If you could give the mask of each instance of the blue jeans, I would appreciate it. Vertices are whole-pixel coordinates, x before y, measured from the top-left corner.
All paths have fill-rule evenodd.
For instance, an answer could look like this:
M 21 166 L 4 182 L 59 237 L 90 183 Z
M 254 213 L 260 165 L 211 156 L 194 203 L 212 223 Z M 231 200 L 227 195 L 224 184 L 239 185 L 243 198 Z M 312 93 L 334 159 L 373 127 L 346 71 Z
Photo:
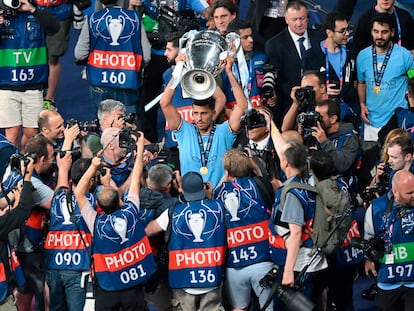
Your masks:
M 142 110 L 139 106 L 139 90 L 131 89 L 124 89 L 108 87 L 96 86 L 91 85 L 89 89 L 91 100 L 92 98 L 92 103 L 95 108 L 97 113 L 100 102 L 106 99 L 113 99 L 117 100 L 121 102 L 125 105 L 126 114 L 133 113 L 137 114 L 136 124 L 138 128 L 141 128 L 141 116 L 143 113 L 143 107 Z
M 76 311 L 83 310 L 86 294 L 86 288 L 80 288 L 82 272 L 67 270 L 53 270 L 51 269 L 47 271 L 46 279 L 50 292 L 50 300 L 49 307 L 50 311 Z

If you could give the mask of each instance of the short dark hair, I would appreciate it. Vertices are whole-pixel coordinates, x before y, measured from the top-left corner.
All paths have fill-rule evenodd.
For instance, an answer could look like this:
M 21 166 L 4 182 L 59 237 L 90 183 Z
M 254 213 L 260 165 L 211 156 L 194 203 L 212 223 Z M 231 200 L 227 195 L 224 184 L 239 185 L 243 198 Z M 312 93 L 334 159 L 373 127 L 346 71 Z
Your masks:
M 336 22 L 337 21 L 347 21 L 347 19 L 343 13 L 337 11 L 333 11 L 333 12 L 328 13 L 325 17 L 323 21 L 323 25 L 322 26 L 324 31 L 326 31 L 328 29 L 333 31 L 335 30 Z
M 306 168 L 306 167 L 308 152 L 307 148 L 302 144 L 298 144 L 298 143 L 291 141 L 289 145 L 285 151 L 284 150 L 284 155 L 291 166 L 302 171 Z
M 393 14 L 385 13 L 376 13 L 371 19 L 371 29 L 372 29 L 375 22 L 379 23 L 381 25 L 388 24 L 391 30 L 395 29 L 396 25 L 395 24 L 395 18 Z
M 208 106 L 209 109 L 214 110 L 215 108 L 215 99 L 212 97 L 208 97 L 208 98 L 200 100 L 194 100 L 192 103 L 192 105 L 199 106 Z
M 324 85 L 325 83 L 325 77 L 324 73 L 317 70 L 307 70 L 302 73 L 301 81 L 304 77 L 308 76 L 313 75 L 317 77 L 320 85 Z
M 240 30 L 251 28 L 252 28 L 252 26 L 250 22 L 237 18 L 230 22 L 230 23 L 227 28 L 227 32 L 234 32 L 238 34 L 240 34 Z
M 71 176 L 73 184 L 76 186 L 82 177 L 89 167 L 91 163 L 91 159 L 84 158 L 80 158 L 73 163 L 71 170 Z
M 217 0 L 219 1 L 215 2 L 212 8 L 211 13 L 212 17 L 217 8 L 222 8 L 220 7 L 227 9 L 231 14 L 235 14 L 237 18 L 239 14 L 239 9 L 237 5 L 236 5 L 230 0 Z
M 327 179 L 331 177 L 334 173 L 334 163 L 332 158 L 330 154 L 323 150 L 319 150 L 312 152 L 312 153 L 310 161 L 310 168 L 312 169 L 313 173 L 318 180 L 319 181 Z
M 171 42 L 173 45 L 173 47 L 178 48 L 179 46 L 179 40 L 182 35 L 183 35 L 182 33 L 177 31 L 177 32 L 168 33 L 165 37 L 166 41 L 167 42 Z
M 338 116 L 338 122 L 340 119 L 341 112 L 340 108 L 340 104 L 337 100 L 331 99 L 328 99 L 324 100 L 316 102 L 316 106 L 320 107 L 323 106 L 328 106 L 328 116 L 334 116 L 334 115 Z
M 27 142 L 25 148 L 25 152 L 28 153 L 35 153 L 38 157 L 39 158 L 43 156 L 47 159 L 48 159 L 48 151 L 47 146 L 49 145 L 53 147 L 52 143 L 45 137 L 42 135 L 36 135 L 38 136 L 31 137 Z M 35 161 L 36 162 L 39 160 Z

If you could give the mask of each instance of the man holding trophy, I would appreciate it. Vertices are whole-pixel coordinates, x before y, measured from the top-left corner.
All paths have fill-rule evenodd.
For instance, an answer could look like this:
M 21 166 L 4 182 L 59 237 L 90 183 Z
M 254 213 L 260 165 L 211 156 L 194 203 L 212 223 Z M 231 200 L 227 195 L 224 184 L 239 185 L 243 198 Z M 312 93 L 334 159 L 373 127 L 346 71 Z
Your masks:
M 234 58 L 228 52 L 232 44 L 223 39 L 217 31 L 201 31 L 194 34 L 188 33 L 184 36 L 188 37 L 184 55 L 180 54 L 176 59 L 176 63 L 182 62 L 175 71 L 172 78 L 168 84 L 160 101 L 160 105 L 167 122 L 177 141 L 180 151 L 180 165 L 182 174 L 192 171 L 200 172 L 204 181 L 211 181 L 214 188 L 216 186 L 224 174 L 224 170 L 220 162 L 225 152 L 232 147 L 237 133 L 240 129 L 240 119 L 247 107 L 247 100 L 240 85 L 232 72 Z M 230 116 L 229 120 L 221 124 L 215 124 L 213 117 L 215 113 L 215 100 L 211 97 L 215 91 L 216 85 L 214 77 L 224 68 L 227 74 L 237 103 Z M 184 91 L 194 100 L 192 104 L 192 113 L 194 124 L 185 121 L 171 102 L 175 93 L 175 87 L 178 83 L 176 76 L 181 77 L 180 69 L 185 71 L 181 79 L 181 85 Z

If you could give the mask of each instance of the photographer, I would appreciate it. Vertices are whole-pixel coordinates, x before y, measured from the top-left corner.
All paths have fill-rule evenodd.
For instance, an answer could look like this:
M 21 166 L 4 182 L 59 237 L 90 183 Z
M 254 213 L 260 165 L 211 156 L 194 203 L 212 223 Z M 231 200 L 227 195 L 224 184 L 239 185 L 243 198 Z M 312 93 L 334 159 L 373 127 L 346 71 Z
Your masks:
M 352 166 L 356 161 L 361 148 L 360 141 L 357 133 L 353 128 L 352 124 L 348 123 L 344 123 L 340 121 L 340 107 L 338 102 L 331 99 L 316 102 L 315 112 L 319 113 L 320 117 L 315 126 L 313 126 L 311 135 L 316 138 L 319 148 L 325 151 L 331 155 L 334 161 L 335 174 L 343 175 L 349 177 L 351 173 Z
M 121 8 L 117 4 L 117 0 L 101 0 L 100 2 L 104 5 L 103 9 L 92 14 L 86 19 L 76 44 L 74 54 L 76 63 L 82 65 L 86 64 L 87 70 L 87 79 L 90 84 L 90 93 L 93 106 L 97 110 L 101 101 L 110 98 L 123 101 L 127 113 L 137 113 L 136 123 L 138 127 L 142 121 L 142 113 L 138 111 L 141 86 L 141 72 L 150 59 L 150 45 L 143 26 L 139 12 Z M 115 37 L 115 28 L 120 29 L 120 33 Z M 106 17 L 110 18 L 111 22 L 106 22 Z
M 42 91 L 47 83 L 48 75 L 47 52 L 45 35 L 56 33 L 59 29 L 59 22 L 44 10 L 39 10 L 28 0 L 21 0 L 17 9 L 6 7 L 0 8 L 0 52 L 1 58 L 5 60 L 0 66 L 0 73 L 2 77 L 0 84 L 0 127 L 5 129 L 5 135 L 18 149 L 21 143 L 22 151 L 28 139 L 37 133 L 36 117 L 43 108 L 43 98 Z M 22 126 L 24 135 L 21 137 Z
M 44 310 L 45 296 L 44 288 L 45 272 L 43 268 L 44 260 L 44 250 L 43 246 L 46 233 L 46 225 L 45 221 L 47 212 L 50 208 L 51 203 L 53 196 L 53 190 L 48 187 L 41 176 L 47 173 L 52 167 L 54 159 L 54 149 L 50 141 L 46 138 L 42 136 L 35 136 L 28 140 L 26 147 L 27 154 L 23 158 L 34 158 L 32 182 L 34 190 L 33 192 L 34 206 L 27 222 L 20 230 L 20 235 L 18 238 L 18 245 L 16 248 L 16 254 L 20 261 L 26 280 L 25 286 L 19 288 L 17 301 L 19 310 L 30 310 L 34 295 L 37 310 Z
M 414 197 L 413 193 L 414 185 L 414 174 L 405 170 L 400 170 L 395 175 L 392 182 L 392 191 L 374 200 L 372 204 L 367 210 L 365 217 L 365 240 L 374 237 L 381 241 L 383 252 L 375 252 L 376 258 L 369 257 L 365 263 L 365 271 L 367 275 L 376 276 L 378 281 L 378 289 L 377 304 L 378 310 L 410 310 L 414 302 L 414 275 L 411 270 L 414 263 L 413 257 L 414 227 L 412 221 L 414 217 Z M 378 265 L 378 270 L 375 266 L 375 260 Z
M 320 101 L 327 98 L 326 87 L 321 74 L 317 71 L 307 71 L 303 73 L 300 86 L 294 86 L 291 90 L 290 97 L 292 101 L 292 104 L 283 119 L 283 123 L 281 128 L 282 132 L 293 129 L 297 129 L 296 124 L 297 126 L 296 119 L 298 114 L 307 110 L 313 110 L 316 101 Z
M 111 127 L 122 129 L 126 127 L 125 116 L 125 107 L 123 103 L 119 101 L 112 99 L 107 99 L 100 102 L 98 109 L 97 115 L 100 128 L 100 133 L 95 132 L 88 136 L 86 142 L 90 150 L 95 157 L 103 148 L 100 142 L 102 132 Z
M 212 190 L 211 183 L 205 183 L 200 173 L 189 171 L 182 178 L 182 201 L 172 205 L 157 218 L 149 223 L 144 230 L 149 237 L 166 230 L 169 253 L 169 284 L 172 289 L 171 310 L 191 311 L 196 310 L 222 310 L 222 282 L 224 270 L 226 236 L 225 232 L 224 209 L 220 202 L 210 199 Z M 207 257 L 212 250 L 216 260 L 191 260 L 190 258 Z M 204 275 L 207 270 L 207 279 Z
M 65 122 L 61 115 L 57 111 L 49 110 L 42 110 L 39 115 L 37 121 L 40 132 L 39 135 L 48 139 L 54 147 L 55 151 L 59 151 L 73 153 L 73 159 L 76 160 L 82 156 L 87 157 L 92 157 L 83 138 L 87 134 L 81 130 L 77 121 L 73 119 L 69 120 L 67 125 L 65 127 Z
M 272 184 L 274 192 L 280 185 L 280 164 L 272 141 L 270 135 L 270 120 L 272 119 L 272 115 L 269 109 L 264 106 L 260 106 L 246 111 L 246 115 L 242 117 L 241 122 L 242 127 L 235 144 L 237 148 L 246 151 L 250 157 L 253 165 L 254 174 L 265 178 Z
M 140 206 L 139 199 L 141 178 L 143 171 L 144 134 L 138 132 L 134 140 L 136 148 L 136 159 L 131 174 L 131 181 L 127 198 L 124 203 L 120 205 L 119 195 L 116 189 L 109 184 L 109 180 L 105 180 L 103 188 L 98 195 L 97 200 L 104 213 L 98 214 L 87 199 L 87 193 L 89 189 L 91 180 L 95 177 L 99 168 L 104 164 L 100 158 L 94 157 L 91 165 L 82 177 L 74 191 L 82 216 L 94 238 L 93 249 L 94 270 L 96 297 L 95 306 L 96 310 L 133 310 L 142 311 L 147 310 L 147 304 L 145 300 L 142 285 L 156 270 L 156 264 L 151 253 L 151 249 L 148 239 L 145 234 L 143 226 L 139 220 L 139 212 Z
M 22 173 L 24 177 L 23 185 L 22 189 L 18 188 L 15 192 L 16 196 L 15 207 L 3 210 L 0 215 L 0 264 L 3 268 L 2 277 L 0 281 L 2 284 L 0 294 L 0 309 L 3 310 L 17 311 L 15 304 L 15 297 L 12 295 L 17 285 L 13 267 L 10 265 L 13 260 L 15 265 L 17 263 L 10 256 L 11 251 L 8 236 L 11 231 L 20 227 L 26 220 L 29 216 L 34 203 L 32 193 L 33 186 L 31 181 L 33 170 L 33 159 L 28 159 L 27 164 L 22 163 Z
M 103 151 L 101 157 L 106 166 L 110 169 L 111 178 L 112 180 L 118 188 L 119 194 L 122 195 L 130 186 L 132 176 L 131 174 L 134 164 L 134 157 L 136 150 L 135 151 L 134 136 L 138 134 L 128 128 L 124 130 L 112 127 L 105 130 L 102 134 L 101 139 L 101 143 L 103 147 Z M 146 150 L 144 152 L 144 160 L 146 164 L 156 157 L 157 154 Z

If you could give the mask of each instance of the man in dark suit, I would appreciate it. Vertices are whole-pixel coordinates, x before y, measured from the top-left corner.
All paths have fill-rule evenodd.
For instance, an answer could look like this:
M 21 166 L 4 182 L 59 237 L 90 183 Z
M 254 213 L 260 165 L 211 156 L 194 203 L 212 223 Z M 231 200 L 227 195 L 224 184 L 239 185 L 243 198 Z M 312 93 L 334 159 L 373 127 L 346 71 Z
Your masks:
M 281 126 L 283 118 L 290 106 L 292 102 L 290 97 L 290 93 L 293 86 L 299 85 L 302 71 L 302 55 L 308 49 L 313 46 L 317 46 L 323 37 L 321 32 L 307 28 L 308 24 L 308 11 L 305 3 L 299 0 L 289 1 L 287 5 L 285 19 L 287 28 L 267 41 L 265 48 L 266 54 L 270 62 L 278 72 L 277 90 L 278 94 L 278 108 L 274 116 L 274 120 L 278 126 Z

